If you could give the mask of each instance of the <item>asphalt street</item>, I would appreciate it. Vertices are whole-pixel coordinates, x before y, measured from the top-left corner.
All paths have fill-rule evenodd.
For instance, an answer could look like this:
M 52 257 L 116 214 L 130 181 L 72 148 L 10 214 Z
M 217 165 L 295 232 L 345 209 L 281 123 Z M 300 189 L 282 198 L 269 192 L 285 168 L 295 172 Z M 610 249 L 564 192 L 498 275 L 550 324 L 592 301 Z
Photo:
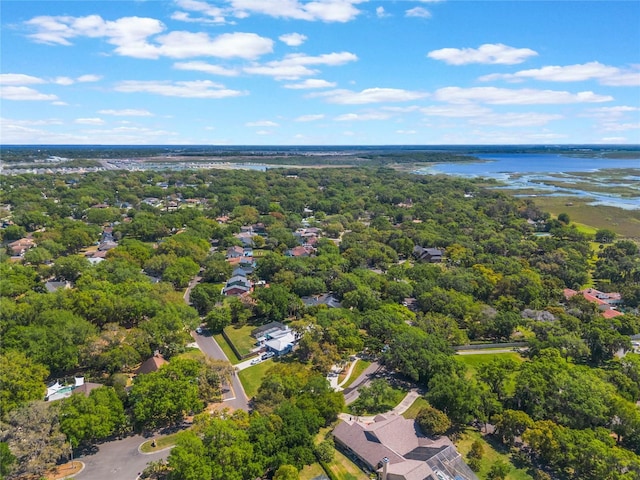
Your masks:
M 150 454 L 144 454 L 138 451 L 139 445 L 149 439 L 139 435 L 135 435 L 121 440 L 117 440 L 97 445 L 98 452 L 75 458 L 85 464 L 85 469 L 80 473 L 74 476 L 77 480 L 134 480 L 144 469 L 149 462 L 167 458 L 170 453 L 170 449 Z
M 249 410 L 249 402 L 239 378 L 234 374 L 231 379 L 231 385 L 223 385 L 223 399 L 224 403 L 235 409 Z M 192 334 L 201 351 L 206 355 L 214 359 L 229 361 L 226 355 L 211 335 L 205 330 L 200 334 L 192 331 Z

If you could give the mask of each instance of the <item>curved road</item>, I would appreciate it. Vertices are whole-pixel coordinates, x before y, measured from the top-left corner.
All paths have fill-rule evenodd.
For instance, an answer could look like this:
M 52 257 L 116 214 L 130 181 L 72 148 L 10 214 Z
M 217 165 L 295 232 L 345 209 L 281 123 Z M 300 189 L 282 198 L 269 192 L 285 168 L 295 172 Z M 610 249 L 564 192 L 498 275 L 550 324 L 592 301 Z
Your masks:
M 135 435 L 121 440 L 117 440 L 97 445 L 98 452 L 89 455 L 77 457 L 75 460 L 84 462 L 85 467 L 82 472 L 74 476 L 77 480 L 112 480 L 116 479 L 133 480 L 141 473 L 149 462 L 167 458 L 170 453 L 170 449 L 150 454 L 143 454 L 137 449 L 147 438 L 139 435 Z

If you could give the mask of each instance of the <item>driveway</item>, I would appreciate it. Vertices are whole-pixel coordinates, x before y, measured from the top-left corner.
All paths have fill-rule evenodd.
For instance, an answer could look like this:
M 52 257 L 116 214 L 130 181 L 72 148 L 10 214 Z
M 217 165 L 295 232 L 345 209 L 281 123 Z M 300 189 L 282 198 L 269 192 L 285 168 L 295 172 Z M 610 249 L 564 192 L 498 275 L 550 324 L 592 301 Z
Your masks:
M 249 410 L 249 402 L 239 378 L 234 374 L 231 379 L 231 385 L 223 385 L 223 401 L 234 409 L 241 409 L 247 411 Z M 217 343 L 211 334 L 207 330 L 203 330 L 201 335 L 194 331 L 192 334 L 201 351 L 211 358 L 219 360 L 229 361 L 226 355 Z
M 358 388 L 369 384 L 383 368 L 378 362 L 372 362 L 359 376 L 349 387 L 343 390 L 346 405 L 353 403 L 359 396 Z
M 86 466 L 82 472 L 74 476 L 77 480 L 135 480 L 144 469 L 148 462 L 166 459 L 169 455 L 170 449 L 150 454 L 144 454 L 138 451 L 139 445 L 149 439 L 139 435 L 135 435 L 124 439 L 101 444 L 97 446 L 98 450 L 96 453 L 78 457 L 74 460 L 83 462 Z

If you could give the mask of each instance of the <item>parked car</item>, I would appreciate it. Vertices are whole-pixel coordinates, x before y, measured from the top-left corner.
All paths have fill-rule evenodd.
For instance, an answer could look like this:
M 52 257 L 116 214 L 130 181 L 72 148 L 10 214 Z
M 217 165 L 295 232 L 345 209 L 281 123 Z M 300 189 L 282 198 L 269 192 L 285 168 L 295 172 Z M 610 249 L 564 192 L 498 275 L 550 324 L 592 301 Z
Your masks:
M 252 360 L 251 359 L 250 365 L 255 365 L 261 363 L 262 359 L 259 357 L 257 358 L 256 358 Z
M 276 355 L 275 354 L 275 353 L 270 351 L 265 353 L 261 356 L 262 361 L 263 360 L 266 360 Z
M 197 334 L 202 334 L 203 330 L 201 327 L 197 327 L 196 330 L 195 330 Z

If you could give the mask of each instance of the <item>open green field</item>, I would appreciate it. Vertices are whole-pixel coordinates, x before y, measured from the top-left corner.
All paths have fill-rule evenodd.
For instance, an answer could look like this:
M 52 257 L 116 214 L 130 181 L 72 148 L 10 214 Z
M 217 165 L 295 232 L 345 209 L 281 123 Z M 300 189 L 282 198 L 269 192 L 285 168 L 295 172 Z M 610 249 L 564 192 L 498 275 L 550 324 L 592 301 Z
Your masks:
M 240 326 L 234 326 L 232 325 L 225 327 L 224 331 L 235 347 L 241 355 L 249 354 L 256 344 L 256 340 L 251 336 L 251 332 L 256 328 L 250 325 Z
M 461 434 L 460 438 L 456 443 L 456 447 L 465 460 L 468 460 L 467 455 L 471 448 L 471 444 L 478 438 L 482 441 L 484 449 L 484 454 L 481 460 L 481 466 L 480 471 L 476 473 L 479 479 L 483 480 L 488 478 L 487 474 L 494 463 L 499 460 L 505 461 L 511 465 L 511 469 L 505 480 L 533 480 L 532 476 L 528 474 L 526 470 L 517 468 L 511 461 L 510 455 L 499 451 L 482 437 L 482 435 L 477 431 L 469 428 Z
M 610 229 L 622 237 L 640 239 L 640 210 L 626 210 L 614 207 L 599 205 L 588 205 L 589 200 L 584 198 L 576 197 L 554 197 L 538 196 L 533 199 L 536 205 L 556 216 L 563 212 L 568 214 L 572 223 L 574 222 L 597 229 L 605 228 Z M 573 205 L 566 205 L 569 203 Z
M 242 384 L 248 398 L 255 396 L 262 382 L 262 381 L 270 367 L 273 366 L 273 360 L 269 359 L 238 372 L 238 376 Z
M 459 361 L 467 366 L 469 371 L 471 371 L 474 376 L 477 371 L 478 366 L 490 363 L 494 358 L 510 358 L 519 363 L 525 360 L 516 352 L 505 352 L 501 353 L 494 353 L 490 354 L 482 353 L 477 354 L 457 355 L 455 358 Z

